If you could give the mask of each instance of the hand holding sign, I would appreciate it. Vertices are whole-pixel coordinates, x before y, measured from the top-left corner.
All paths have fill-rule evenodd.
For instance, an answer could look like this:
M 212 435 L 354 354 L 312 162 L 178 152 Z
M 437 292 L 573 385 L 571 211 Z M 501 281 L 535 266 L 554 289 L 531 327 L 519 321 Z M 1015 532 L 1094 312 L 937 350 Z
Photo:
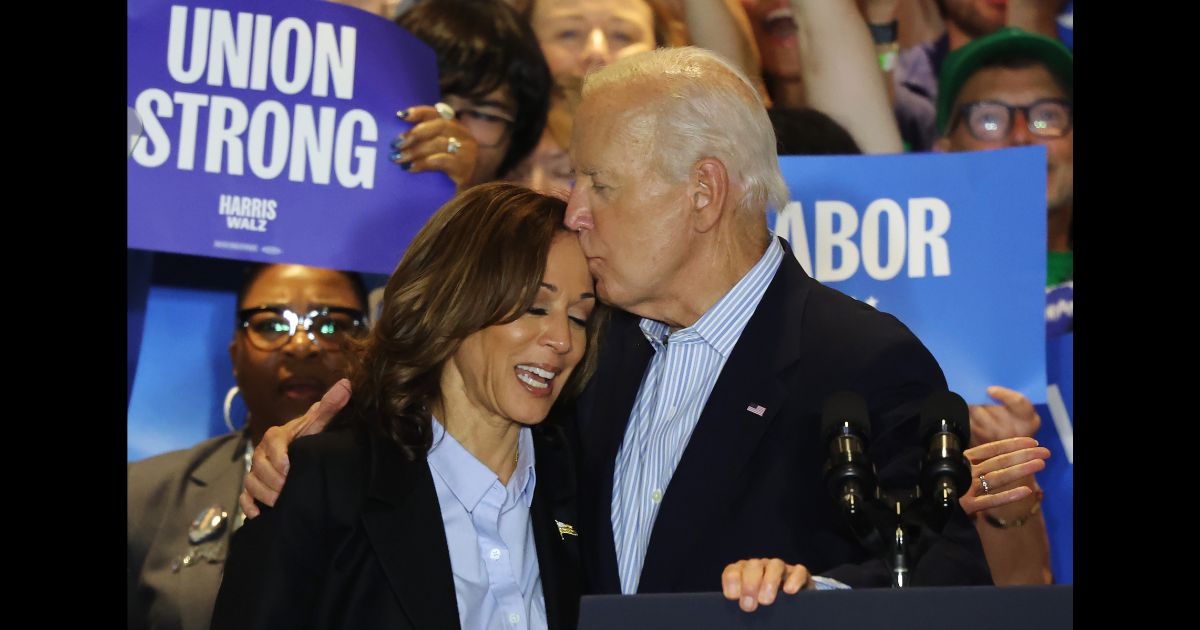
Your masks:
M 132 107 L 127 107 L 127 125 L 128 147 L 127 157 L 131 157 L 138 140 L 141 136 L 143 128 L 140 118 Z
M 397 112 L 400 119 L 417 124 L 399 137 L 392 145 L 398 151 L 391 156 L 394 162 L 413 173 L 431 170 L 442 171 L 448 175 L 460 191 L 478 182 L 473 181 L 478 151 L 478 145 L 470 131 L 451 114 L 446 118 L 434 106 L 418 106 Z

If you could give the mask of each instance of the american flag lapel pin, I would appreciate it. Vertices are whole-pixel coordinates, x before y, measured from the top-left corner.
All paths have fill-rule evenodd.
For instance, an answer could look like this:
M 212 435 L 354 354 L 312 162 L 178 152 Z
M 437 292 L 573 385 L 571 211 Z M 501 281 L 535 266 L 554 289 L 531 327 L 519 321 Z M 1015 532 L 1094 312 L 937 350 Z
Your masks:
M 766 408 L 760 405 L 749 405 L 746 410 L 749 412 L 761 417 L 765 414 Z
M 567 535 L 574 536 L 578 536 L 578 535 L 575 529 L 572 525 L 561 522 L 562 521 L 555 520 L 561 539 L 565 540 L 564 536 Z

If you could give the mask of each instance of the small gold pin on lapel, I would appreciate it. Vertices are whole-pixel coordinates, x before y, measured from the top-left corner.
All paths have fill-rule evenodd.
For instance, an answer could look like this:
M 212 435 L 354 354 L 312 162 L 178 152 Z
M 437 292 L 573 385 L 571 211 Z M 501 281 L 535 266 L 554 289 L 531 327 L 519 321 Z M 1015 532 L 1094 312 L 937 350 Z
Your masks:
M 564 535 L 578 536 L 578 535 L 575 529 L 572 525 L 566 524 L 560 521 L 556 520 L 557 525 L 561 540 L 565 540 Z

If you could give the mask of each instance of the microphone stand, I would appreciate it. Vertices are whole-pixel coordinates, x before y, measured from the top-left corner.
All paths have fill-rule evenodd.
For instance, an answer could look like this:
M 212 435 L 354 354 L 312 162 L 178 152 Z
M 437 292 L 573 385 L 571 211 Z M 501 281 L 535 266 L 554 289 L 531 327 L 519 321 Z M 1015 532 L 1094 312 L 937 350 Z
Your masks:
M 919 481 L 911 490 L 885 491 L 878 486 L 873 467 L 865 457 L 866 446 L 851 442 L 851 422 L 842 420 L 841 433 L 834 444 L 830 466 L 836 461 L 843 462 L 834 478 L 827 477 L 831 490 L 841 484 L 835 496 L 856 538 L 891 570 L 891 588 L 906 588 L 912 586 L 910 550 L 917 547 L 923 526 L 941 532 L 957 505 L 960 491 L 970 486 L 970 465 L 959 449 L 969 442 L 969 418 L 967 405 L 956 393 L 945 391 L 932 394 L 922 407 L 920 433 L 928 444 L 919 468 Z M 862 436 L 867 438 L 865 402 L 839 393 L 827 403 L 823 424 L 829 428 L 828 418 L 841 419 L 838 413 L 856 419 L 862 427 Z M 845 470 L 852 462 L 871 469 L 869 475 Z M 863 493 L 874 487 L 873 496 L 868 500 Z
M 913 518 L 912 505 L 920 496 L 919 489 L 914 493 L 904 493 L 898 496 L 882 492 L 879 500 L 885 504 L 878 511 L 877 525 L 883 539 L 888 541 L 888 547 L 885 557 L 885 563 L 891 570 L 891 588 L 904 588 L 912 586 L 910 574 L 910 548 L 914 547 L 919 529 L 910 529 L 910 522 Z

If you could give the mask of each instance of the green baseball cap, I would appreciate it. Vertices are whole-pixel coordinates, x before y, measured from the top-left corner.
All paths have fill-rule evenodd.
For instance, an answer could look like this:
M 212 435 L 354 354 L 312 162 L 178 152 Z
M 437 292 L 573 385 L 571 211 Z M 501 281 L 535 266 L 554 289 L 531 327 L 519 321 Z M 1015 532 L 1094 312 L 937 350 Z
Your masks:
M 937 128 L 939 134 L 944 134 L 951 116 L 951 108 L 960 90 L 970 77 L 982 66 L 998 58 L 1013 55 L 1028 57 L 1042 62 L 1050 72 L 1063 81 L 1070 97 L 1073 90 L 1073 57 L 1071 51 L 1057 40 L 1044 35 L 1032 33 L 1013 27 L 1005 27 L 996 32 L 977 39 L 948 54 L 943 63 L 939 79 L 937 107 Z

